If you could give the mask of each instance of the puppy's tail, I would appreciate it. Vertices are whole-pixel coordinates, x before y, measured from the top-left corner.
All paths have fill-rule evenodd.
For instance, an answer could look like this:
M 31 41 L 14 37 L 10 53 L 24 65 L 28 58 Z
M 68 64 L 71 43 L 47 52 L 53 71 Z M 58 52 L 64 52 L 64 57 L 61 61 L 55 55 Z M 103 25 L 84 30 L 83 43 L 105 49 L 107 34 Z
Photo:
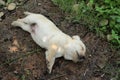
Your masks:
M 23 13 L 26 15 L 30 15 L 34 13 L 32 13 L 27 11 Z

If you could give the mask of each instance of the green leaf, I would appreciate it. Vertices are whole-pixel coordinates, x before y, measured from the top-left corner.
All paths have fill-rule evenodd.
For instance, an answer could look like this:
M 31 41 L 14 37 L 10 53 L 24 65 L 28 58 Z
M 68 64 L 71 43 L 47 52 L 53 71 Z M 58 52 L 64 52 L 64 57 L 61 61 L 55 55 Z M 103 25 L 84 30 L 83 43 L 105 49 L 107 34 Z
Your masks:
M 120 39 L 118 35 L 118 33 L 117 35 L 113 29 L 112 31 L 112 38 L 113 38 L 112 42 L 114 42 L 118 44 L 120 44 Z
M 21 79 L 22 77 L 22 80 L 25 80 L 25 75 L 22 75 Z
M 8 4 L 14 1 L 15 0 L 7 0 L 7 2 Z
M 110 0 L 105 0 L 105 3 L 110 3 L 112 1 Z
M 109 17 L 111 17 L 114 21 L 117 17 L 118 16 L 113 15 Z
M 116 21 L 119 23 L 120 23 L 120 19 L 119 17 Z

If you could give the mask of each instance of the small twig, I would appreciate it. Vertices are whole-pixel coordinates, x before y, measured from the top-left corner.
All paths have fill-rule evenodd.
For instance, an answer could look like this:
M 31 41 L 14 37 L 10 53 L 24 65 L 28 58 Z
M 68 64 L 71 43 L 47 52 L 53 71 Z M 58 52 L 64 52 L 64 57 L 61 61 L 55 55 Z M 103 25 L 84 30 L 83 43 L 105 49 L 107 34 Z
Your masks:
M 23 3 L 24 4 L 28 2 L 30 0 L 24 0 Z
M 18 60 L 19 59 L 27 56 L 37 52 L 41 50 L 40 49 L 30 52 L 25 53 L 27 54 L 21 55 L 21 56 L 16 58 L 9 61 L 4 62 L 6 63 L 0 64 L 0 66 L 6 65 L 4 64 L 9 64 L 13 62 Z
M 52 80 L 65 76 L 67 74 L 62 74 L 60 75 L 59 75 L 49 79 L 47 80 Z
M 88 69 L 86 69 L 84 73 L 84 76 L 86 76 L 87 72 L 90 70 Z

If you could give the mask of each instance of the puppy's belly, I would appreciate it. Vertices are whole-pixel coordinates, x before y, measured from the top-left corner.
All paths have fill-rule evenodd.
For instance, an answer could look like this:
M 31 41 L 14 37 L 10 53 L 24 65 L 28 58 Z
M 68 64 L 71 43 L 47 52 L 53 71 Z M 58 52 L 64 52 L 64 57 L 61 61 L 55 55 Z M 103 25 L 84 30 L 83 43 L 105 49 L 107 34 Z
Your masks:
M 57 58 L 62 57 L 64 53 L 62 49 L 60 52 L 58 48 L 58 52 L 57 50 L 55 58 L 56 57 Z
M 48 44 L 44 41 L 44 38 L 40 37 L 42 36 L 32 34 L 31 35 L 33 39 L 36 43 L 37 44 L 41 47 L 43 48 L 47 48 Z

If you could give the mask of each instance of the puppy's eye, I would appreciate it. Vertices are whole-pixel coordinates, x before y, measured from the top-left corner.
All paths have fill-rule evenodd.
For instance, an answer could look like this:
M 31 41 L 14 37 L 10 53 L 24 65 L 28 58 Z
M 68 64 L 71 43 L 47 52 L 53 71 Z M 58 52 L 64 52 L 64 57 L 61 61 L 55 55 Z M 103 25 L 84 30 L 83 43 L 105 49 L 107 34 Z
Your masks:
M 36 24 L 37 23 L 33 23 L 29 26 L 35 26 Z
M 24 24 L 28 24 L 29 23 L 23 22 Z

